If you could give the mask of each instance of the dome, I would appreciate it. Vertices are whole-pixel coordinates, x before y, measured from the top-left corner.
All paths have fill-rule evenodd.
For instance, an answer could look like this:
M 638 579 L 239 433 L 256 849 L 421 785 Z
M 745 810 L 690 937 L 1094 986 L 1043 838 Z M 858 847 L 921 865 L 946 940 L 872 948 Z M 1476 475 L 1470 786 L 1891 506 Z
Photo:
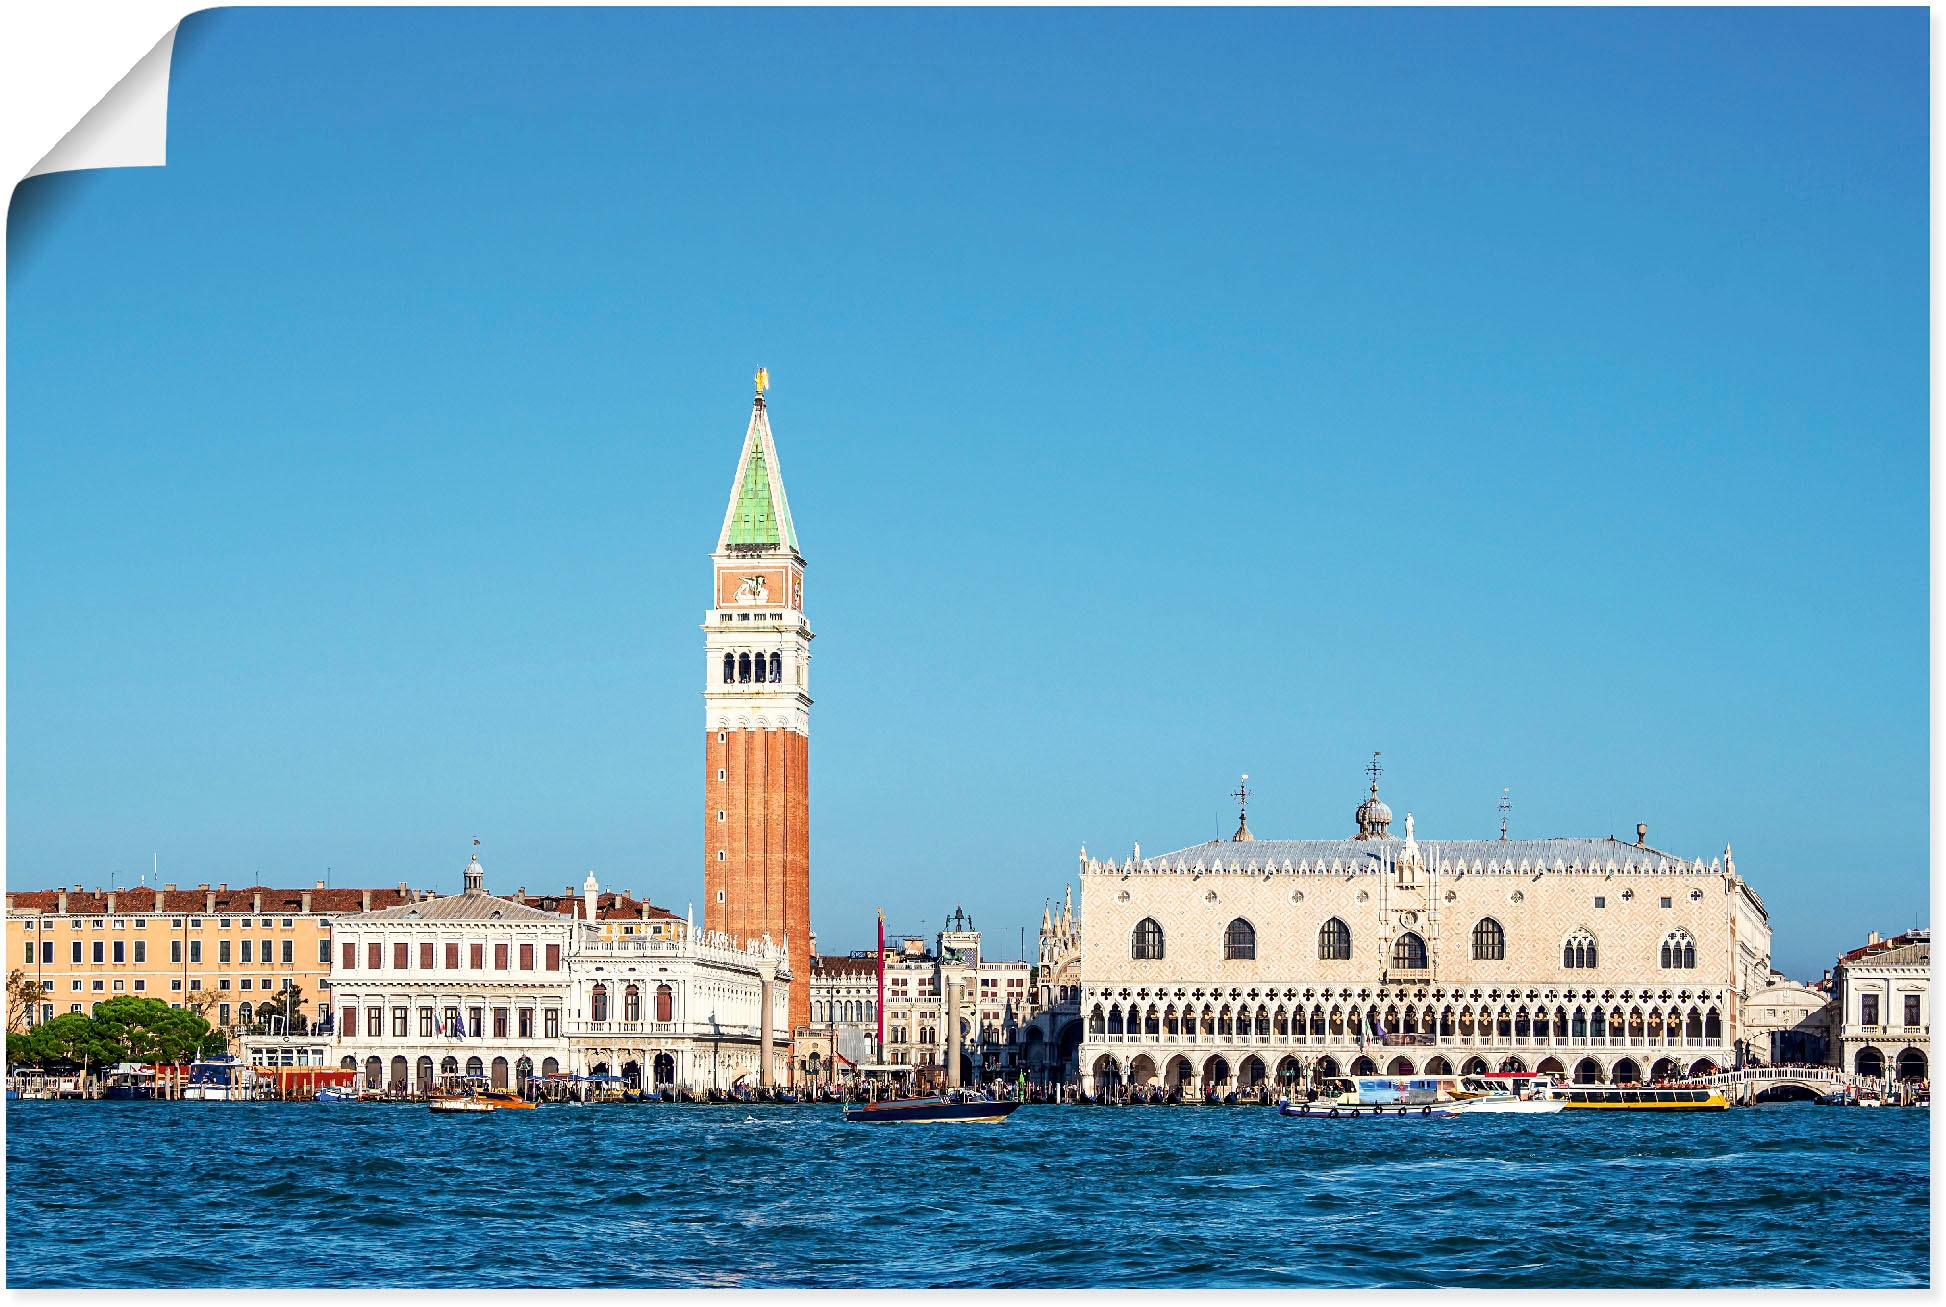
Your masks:
M 1370 795 L 1357 809 L 1356 818 L 1358 829 L 1357 839 L 1379 838 L 1389 835 L 1388 828 L 1393 816 L 1389 806 L 1378 797 L 1376 783 L 1374 783 Z

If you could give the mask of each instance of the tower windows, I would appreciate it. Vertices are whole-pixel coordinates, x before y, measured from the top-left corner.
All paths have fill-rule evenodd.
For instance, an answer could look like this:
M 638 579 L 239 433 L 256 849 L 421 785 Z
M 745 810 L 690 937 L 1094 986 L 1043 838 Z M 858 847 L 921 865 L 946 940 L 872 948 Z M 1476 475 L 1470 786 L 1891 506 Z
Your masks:
M 1224 956 L 1226 960 L 1255 960 L 1256 938 L 1254 927 L 1245 919 L 1239 918 L 1234 920 L 1227 926 L 1224 936 Z
M 723 656 L 723 682 L 727 684 L 735 682 L 735 656 L 727 651 Z
M 1696 966 L 1694 938 L 1685 930 L 1679 929 L 1670 933 L 1661 944 L 1660 955 L 1660 966 L 1666 969 L 1683 968 L 1692 969 Z
M 769 657 L 769 682 L 775 684 L 782 684 L 782 661 L 780 652 L 772 652 Z
M 1163 933 L 1159 924 L 1152 918 L 1144 918 L 1133 930 L 1131 945 L 1131 957 L 1137 960 L 1161 960 L 1164 955 Z
M 1581 930 L 1570 936 L 1563 946 L 1563 967 L 1570 969 L 1591 969 L 1597 966 L 1597 947 L 1595 938 L 1587 930 Z
M 751 682 L 751 661 L 749 653 L 744 653 L 738 656 L 738 683 L 747 683 Z
M 1351 937 L 1348 927 L 1340 919 L 1333 917 L 1320 928 L 1318 951 L 1319 960 L 1349 960 L 1351 956 Z
M 1474 960 L 1505 960 L 1505 936 L 1503 927 L 1493 918 L 1481 918 L 1472 931 L 1472 956 Z

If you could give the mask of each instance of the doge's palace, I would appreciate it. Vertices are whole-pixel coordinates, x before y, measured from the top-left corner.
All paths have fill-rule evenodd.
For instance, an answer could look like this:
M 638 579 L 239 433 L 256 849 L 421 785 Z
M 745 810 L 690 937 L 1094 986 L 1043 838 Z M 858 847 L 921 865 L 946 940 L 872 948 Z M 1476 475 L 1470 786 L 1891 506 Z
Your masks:
M 1629 1081 L 1706 1071 L 1734 1061 L 1741 1001 L 1769 981 L 1770 931 L 1763 902 L 1738 874 L 1729 847 L 1713 858 L 1685 858 L 1650 847 L 1640 825 L 1635 844 L 1607 838 L 1422 841 L 1409 813 L 1398 836 L 1374 778 L 1350 839 L 1257 840 L 1242 819 L 1234 839 L 1120 861 L 1080 856 L 1084 1036 L 1078 1060 L 1085 1092 L 1125 1085 L 1201 1093 L 1342 1074 L 1541 1070 L 1577 1081 Z

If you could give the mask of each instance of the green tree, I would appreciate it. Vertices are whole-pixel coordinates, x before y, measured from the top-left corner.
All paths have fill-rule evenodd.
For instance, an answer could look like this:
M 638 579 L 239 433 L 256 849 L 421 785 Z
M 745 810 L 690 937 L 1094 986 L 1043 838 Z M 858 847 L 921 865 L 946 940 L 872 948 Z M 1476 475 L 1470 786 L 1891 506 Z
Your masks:
M 302 1010 L 305 1000 L 301 986 L 293 982 L 273 999 L 267 1000 L 254 1010 L 252 1028 L 266 1033 L 281 1029 L 294 1034 L 303 1034 L 308 1026 Z M 273 1018 L 282 1019 L 281 1027 Z
M 104 1042 L 94 1020 L 85 1013 L 65 1013 L 22 1034 L 10 1034 L 8 1038 L 8 1055 L 10 1062 L 40 1066 L 70 1064 L 84 1067 L 121 1060 L 119 1045 Z
M 117 1060 L 175 1063 L 189 1060 L 205 1046 L 211 1030 L 207 1021 L 194 1011 L 173 1007 L 159 999 L 123 995 L 103 1003 L 93 1016 L 101 1046 L 121 1051 Z

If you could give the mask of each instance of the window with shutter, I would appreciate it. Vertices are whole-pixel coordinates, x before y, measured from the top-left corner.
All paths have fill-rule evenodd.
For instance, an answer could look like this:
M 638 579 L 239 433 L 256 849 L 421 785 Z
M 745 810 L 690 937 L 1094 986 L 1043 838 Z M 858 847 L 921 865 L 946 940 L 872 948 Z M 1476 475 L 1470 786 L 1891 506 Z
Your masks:
M 378 942 L 370 942 L 367 947 L 368 967 L 373 970 L 382 969 L 383 961 L 382 944 Z
M 402 941 L 395 941 L 393 949 L 393 969 L 406 970 L 410 965 L 409 954 L 409 943 Z
M 474 971 L 484 969 L 484 943 L 472 943 L 470 947 L 470 966 Z
M 420 969 L 432 970 L 434 966 L 434 943 L 422 940 L 419 951 L 420 956 L 419 961 Z
M 445 965 L 447 969 L 459 969 L 459 951 L 460 947 L 457 942 L 448 942 L 445 947 Z
M 522 970 L 534 970 L 534 946 L 530 943 L 520 943 L 519 948 L 519 965 Z
M 507 970 L 509 965 L 509 946 L 505 943 L 495 943 L 494 948 L 494 970 Z
M 560 945 L 551 943 L 546 945 L 545 968 L 550 971 L 558 971 L 560 967 Z
M 348 942 L 343 945 L 343 966 L 347 971 L 356 969 L 357 946 L 355 942 Z

